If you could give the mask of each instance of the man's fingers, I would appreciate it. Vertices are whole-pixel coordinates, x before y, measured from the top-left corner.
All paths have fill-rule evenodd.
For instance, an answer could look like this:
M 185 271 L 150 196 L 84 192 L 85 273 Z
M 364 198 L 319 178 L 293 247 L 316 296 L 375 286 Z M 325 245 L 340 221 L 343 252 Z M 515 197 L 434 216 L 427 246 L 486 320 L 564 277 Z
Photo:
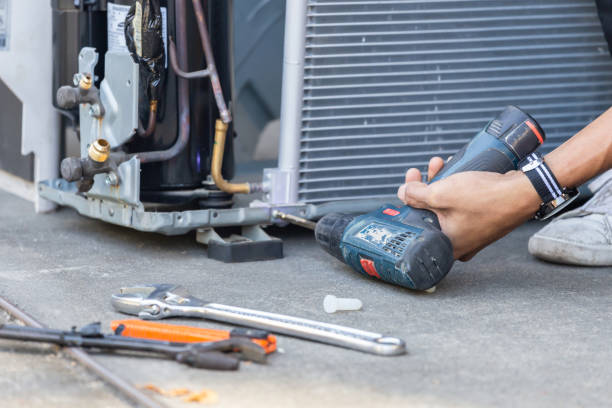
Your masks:
M 443 168 L 444 164 L 444 160 L 440 157 L 434 157 L 430 159 L 428 166 L 428 177 L 427 175 L 428 181 L 429 181 L 434 178 L 437 173 Z
M 413 181 L 405 184 L 400 187 L 398 191 L 398 197 L 407 205 L 417 208 L 428 208 L 427 202 L 428 194 L 429 194 L 428 187 L 425 183 Z
M 470 260 L 483 249 L 484 249 L 485 246 L 482 246 L 477 249 L 470 252 L 460 257 L 459 258 L 460 261 L 465 262 L 469 261 Z
M 420 171 L 415 168 L 411 168 L 406 172 L 405 177 L 405 183 L 414 182 L 418 182 L 422 180 L 422 176 Z
M 404 201 L 405 190 L 406 186 L 407 185 L 403 184 L 398 188 L 397 195 L 397 196 L 402 202 L 406 203 Z

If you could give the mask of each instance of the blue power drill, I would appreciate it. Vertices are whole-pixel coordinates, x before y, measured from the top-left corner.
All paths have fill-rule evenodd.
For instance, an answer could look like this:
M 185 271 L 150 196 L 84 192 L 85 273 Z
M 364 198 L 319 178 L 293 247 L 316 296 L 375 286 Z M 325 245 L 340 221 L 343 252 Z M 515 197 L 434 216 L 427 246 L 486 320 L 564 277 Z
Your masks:
M 325 250 L 357 271 L 390 283 L 417 290 L 427 290 L 438 284 L 448 273 L 454 263 L 452 243 L 442 232 L 436 215 L 432 211 L 417 209 L 408 206 L 400 207 L 385 205 L 376 211 L 359 216 L 337 213 L 330 213 L 319 220 L 315 229 L 315 237 Z M 544 142 L 544 132 L 535 120 L 516 106 L 508 106 L 464 147 L 448 161 L 440 172 L 431 182 L 465 171 L 485 171 L 503 173 L 517 168 L 519 162 Z

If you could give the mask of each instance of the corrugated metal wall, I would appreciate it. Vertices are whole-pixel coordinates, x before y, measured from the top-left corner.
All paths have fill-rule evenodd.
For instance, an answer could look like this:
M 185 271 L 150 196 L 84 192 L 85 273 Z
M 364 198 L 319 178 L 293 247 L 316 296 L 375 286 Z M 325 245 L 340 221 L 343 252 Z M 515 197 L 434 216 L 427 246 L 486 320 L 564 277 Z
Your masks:
M 590 0 L 500 0 L 352 1 L 310 0 L 309 4 L 305 63 L 299 199 L 311 203 L 340 200 L 368 199 L 394 195 L 406 169 L 411 166 L 423 167 L 432 155 L 448 156 L 454 153 L 507 104 L 515 104 L 530 112 L 547 132 L 546 151 L 556 147 L 612 104 L 612 62 L 597 14 L 595 2 Z

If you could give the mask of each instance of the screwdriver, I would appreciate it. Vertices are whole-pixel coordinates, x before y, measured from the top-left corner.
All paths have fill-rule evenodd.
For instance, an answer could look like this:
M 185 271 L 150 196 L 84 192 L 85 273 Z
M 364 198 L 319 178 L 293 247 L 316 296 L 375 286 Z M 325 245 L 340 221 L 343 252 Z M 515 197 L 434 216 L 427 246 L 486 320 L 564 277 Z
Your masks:
M 230 331 L 195 327 L 182 325 L 177 325 L 130 319 L 116 320 L 111 322 L 111 330 L 117 335 L 136 338 L 185 343 L 215 342 L 237 337 L 248 339 L 262 347 L 267 354 L 274 352 L 277 344 L 276 337 L 263 330 L 240 328 L 236 328 Z

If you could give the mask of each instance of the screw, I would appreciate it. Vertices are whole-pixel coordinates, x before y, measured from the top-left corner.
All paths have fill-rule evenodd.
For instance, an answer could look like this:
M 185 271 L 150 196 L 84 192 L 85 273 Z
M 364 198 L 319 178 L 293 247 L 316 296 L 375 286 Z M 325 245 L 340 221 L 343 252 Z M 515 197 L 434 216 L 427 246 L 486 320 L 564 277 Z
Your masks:
M 325 312 L 329 313 L 333 313 L 337 311 L 345 311 L 360 310 L 362 307 L 362 301 L 358 299 L 350 298 L 338 298 L 332 295 L 327 295 L 324 299 L 323 304 Z
M 110 186 L 115 186 L 119 184 L 119 180 L 117 176 L 113 171 L 106 176 L 105 183 Z
M 101 112 L 100 105 L 98 104 L 94 104 L 89 107 L 89 115 L 95 117 L 99 117 L 101 116 Z
M 151 315 L 157 315 L 159 314 L 161 310 L 159 306 L 157 305 L 147 305 L 149 306 L 145 306 L 145 310 Z
M 114 216 L 114 209 L 110 208 L 109 207 L 108 213 L 110 216 Z

